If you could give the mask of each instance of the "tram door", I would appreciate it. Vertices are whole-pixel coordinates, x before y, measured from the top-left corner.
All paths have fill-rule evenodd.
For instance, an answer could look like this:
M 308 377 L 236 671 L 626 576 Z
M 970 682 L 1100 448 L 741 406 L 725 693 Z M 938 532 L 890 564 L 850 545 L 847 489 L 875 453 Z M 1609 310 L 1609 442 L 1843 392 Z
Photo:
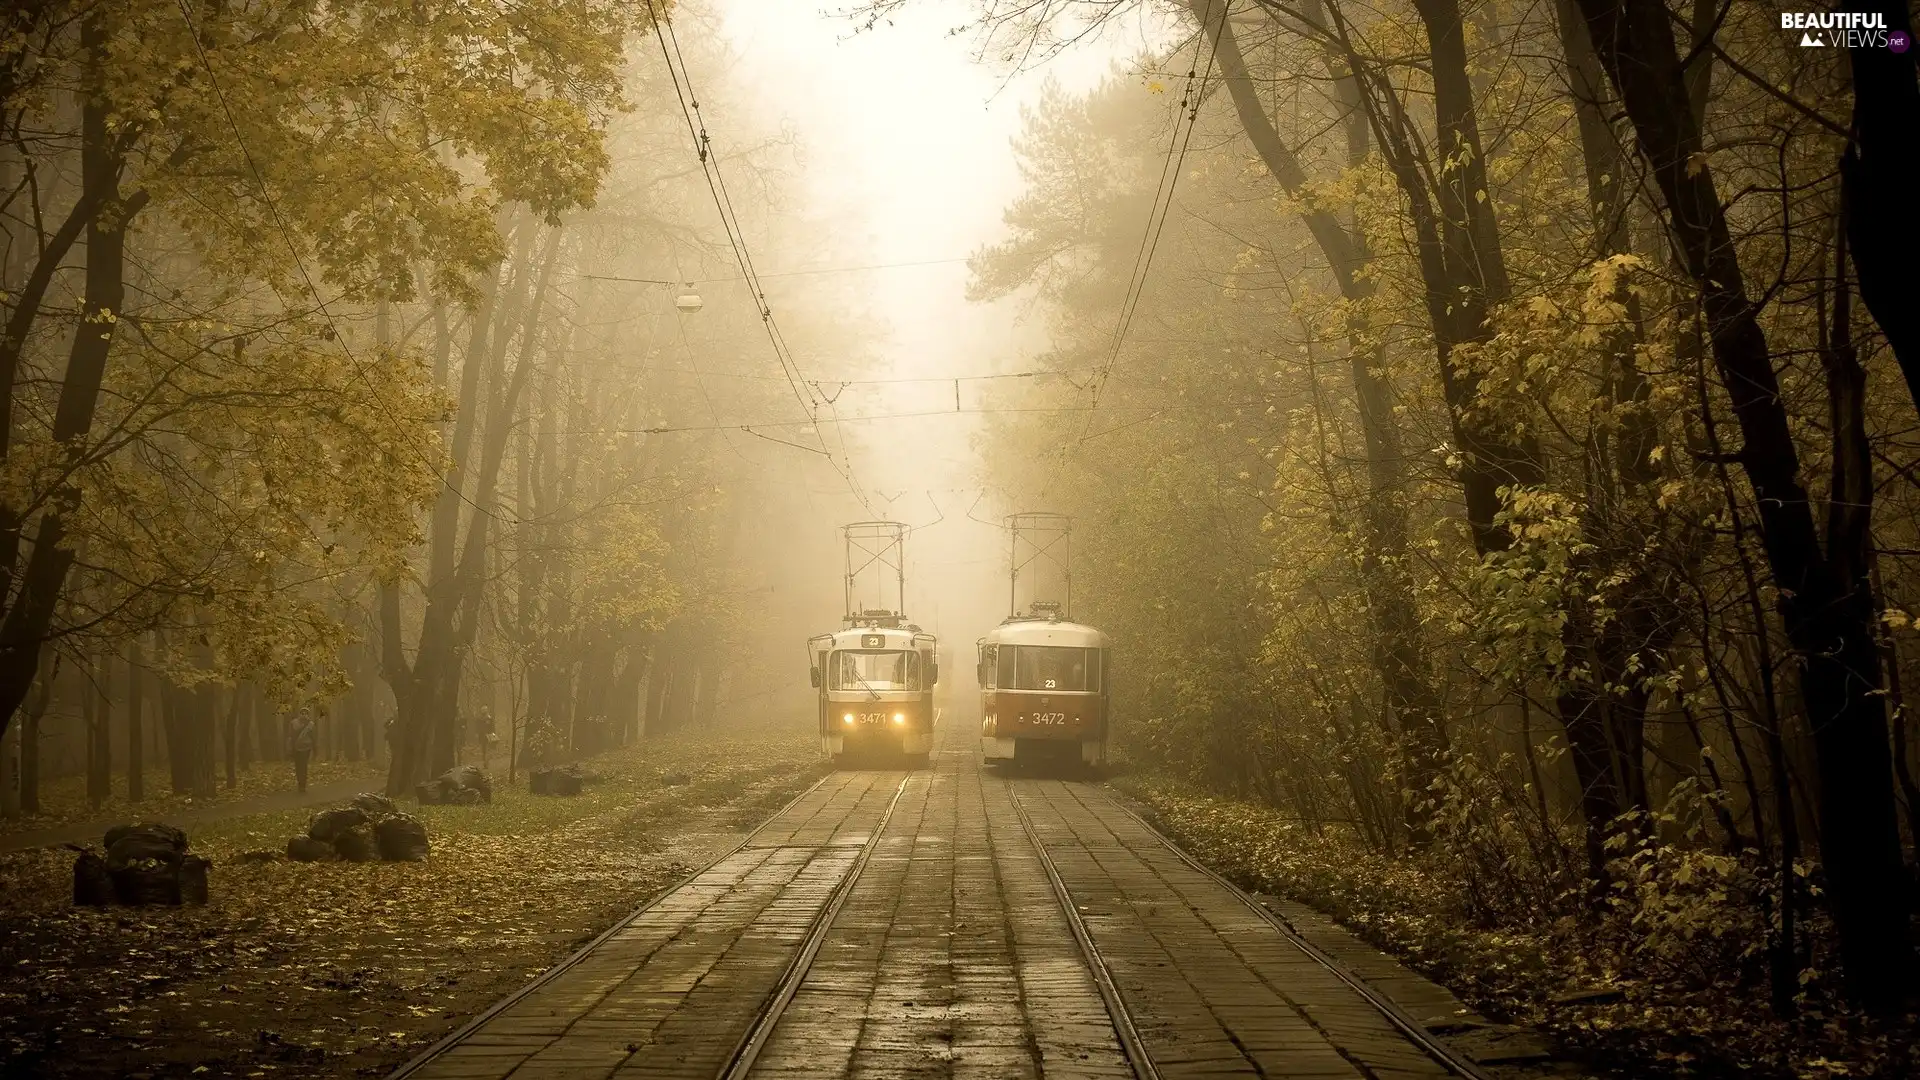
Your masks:
M 810 678 L 815 691 L 818 734 L 824 739 L 837 733 L 831 725 L 831 711 L 828 696 L 827 663 L 829 658 L 832 641 L 832 634 L 809 638 L 808 645 Z

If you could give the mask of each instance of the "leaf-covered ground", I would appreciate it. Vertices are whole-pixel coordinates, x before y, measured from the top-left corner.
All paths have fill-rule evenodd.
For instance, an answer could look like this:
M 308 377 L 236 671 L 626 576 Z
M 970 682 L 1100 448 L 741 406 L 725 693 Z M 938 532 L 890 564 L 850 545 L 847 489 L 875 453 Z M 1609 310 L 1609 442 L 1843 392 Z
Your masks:
M 601 778 L 576 799 L 545 798 L 507 789 L 499 776 L 492 806 L 408 808 L 427 823 L 434 850 L 427 864 L 242 862 L 245 851 L 278 850 L 305 825 L 308 811 L 250 815 L 203 826 L 191 832 L 192 850 L 215 861 L 206 908 L 77 910 L 69 905 L 72 852 L 58 849 L 0 855 L 0 970 L 0 1074 L 57 1077 L 330 1077 L 381 1074 L 561 958 L 624 914 L 714 856 L 821 774 L 816 740 L 788 730 L 694 735 L 647 742 L 582 763 Z
M 1448 877 L 1414 859 L 1383 857 L 1329 831 L 1319 836 L 1266 807 L 1207 797 L 1162 780 L 1135 774 L 1119 781 L 1183 847 L 1244 887 L 1309 904 L 1454 991 L 1462 1000 L 1490 1017 L 1538 1027 L 1596 1067 L 1631 1077 L 1903 1078 L 1920 1076 L 1916 1016 L 1871 1019 L 1841 1008 L 1828 991 L 1809 986 L 1795 1020 L 1773 1019 L 1763 990 L 1739 964 L 1717 962 L 1709 935 L 1672 947 L 1695 958 L 1687 978 L 1676 977 L 1677 966 L 1655 957 L 1643 926 L 1582 925 L 1579 920 L 1546 917 L 1531 925 L 1490 925 L 1472 918 Z
M 98 820 L 136 816 L 149 819 L 164 819 L 166 815 L 212 808 L 294 790 L 295 782 L 291 764 L 286 762 L 261 762 L 236 771 L 234 788 L 227 788 L 222 778 L 211 795 L 200 797 L 172 793 L 166 772 L 149 768 L 143 776 L 147 797 L 137 804 L 126 800 L 125 775 L 115 774 L 113 795 L 97 808 L 88 800 L 83 776 L 65 776 L 43 782 L 40 794 L 40 813 L 13 818 L 0 818 L 0 836 Z M 383 786 L 386 769 L 370 761 L 340 761 L 312 761 L 309 771 L 309 788 L 325 787 L 349 781 L 361 781 L 376 791 Z

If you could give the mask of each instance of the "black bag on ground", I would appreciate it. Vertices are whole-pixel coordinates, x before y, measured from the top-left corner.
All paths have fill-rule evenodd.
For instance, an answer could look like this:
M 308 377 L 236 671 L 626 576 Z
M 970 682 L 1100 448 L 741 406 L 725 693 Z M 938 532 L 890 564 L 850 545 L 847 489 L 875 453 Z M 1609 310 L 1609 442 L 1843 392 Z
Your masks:
M 89 851 L 83 851 L 76 858 L 73 869 L 73 903 L 77 906 L 108 906 L 114 902 L 114 884 L 105 860 L 99 855 Z
M 209 896 L 208 872 L 212 864 L 210 860 L 190 854 L 183 857 L 177 869 L 178 888 L 180 903 L 206 906 Z
M 449 771 L 445 776 L 452 779 L 462 790 L 478 792 L 478 801 L 490 803 L 492 788 L 490 776 L 478 766 L 470 765 L 460 765 Z
M 427 833 L 422 823 L 411 815 L 397 814 L 379 821 L 374 827 L 375 838 L 380 858 L 387 861 L 423 861 L 428 858 L 430 849 Z
M 179 829 L 159 823 L 114 826 L 105 833 L 108 846 L 105 861 L 117 903 L 129 905 L 177 905 L 181 902 L 179 868 L 187 847 L 187 836 Z
M 333 849 L 341 859 L 352 862 L 364 862 L 373 861 L 376 857 L 375 843 L 372 827 L 364 824 L 336 832 L 332 839 Z
M 181 904 L 180 863 L 154 859 L 140 859 L 110 870 L 115 897 L 118 903 L 131 906 L 151 905 L 176 906 Z
M 477 766 L 461 765 L 449 770 L 440 776 L 416 785 L 416 798 L 423 805 L 469 805 L 491 801 L 491 781 L 489 776 Z
M 576 796 L 581 793 L 585 777 L 576 764 L 562 767 L 532 771 L 529 777 L 529 791 L 534 794 L 553 796 Z
M 185 833 L 178 828 L 160 823 L 117 824 L 105 831 L 104 846 L 109 854 L 122 839 L 136 838 L 141 841 L 141 850 L 150 850 L 156 852 L 162 848 L 171 848 L 176 857 L 188 849 L 188 839 Z
M 345 806 L 322 811 L 311 817 L 307 835 L 314 839 L 323 842 L 332 842 L 339 834 L 367 823 L 369 817 L 357 806 Z
M 330 861 L 336 857 L 336 853 L 331 843 L 314 839 L 309 836 L 294 836 L 288 841 L 286 855 L 289 860 L 299 862 Z
M 362 792 L 351 800 L 350 806 L 359 810 L 371 821 L 377 821 L 400 812 L 397 805 L 385 795 L 371 792 Z

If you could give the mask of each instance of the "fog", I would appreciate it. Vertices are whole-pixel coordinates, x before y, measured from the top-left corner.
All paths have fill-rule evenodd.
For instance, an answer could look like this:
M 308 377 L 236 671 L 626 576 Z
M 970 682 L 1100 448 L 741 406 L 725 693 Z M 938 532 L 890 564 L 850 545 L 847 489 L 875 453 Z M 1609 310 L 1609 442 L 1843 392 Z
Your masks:
M 826 400 L 820 432 L 836 450 L 844 446 L 845 477 L 819 462 L 803 462 L 805 503 L 782 499 L 788 521 L 774 529 L 762 554 L 779 602 L 756 640 L 786 661 L 761 679 L 802 678 L 800 639 L 838 626 L 843 567 L 838 528 L 847 522 L 880 518 L 909 524 L 906 612 L 941 639 L 949 660 L 946 690 L 970 713 L 973 641 L 1008 613 L 1006 514 L 1034 509 L 991 476 L 979 452 L 993 408 L 1022 404 L 1017 390 L 981 377 L 1035 369 L 1052 342 L 1030 296 L 968 301 L 969 256 L 1006 236 L 1002 216 L 1023 186 L 1010 146 L 1047 84 L 1081 93 L 1131 65 L 1168 32 L 1146 12 L 1133 13 L 1060 53 L 1022 68 L 993 58 L 990 39 L 968 25 L 976 11 L 966 0 L 914 4 L 874 26 L 803 3 L 720 0 L 715 29 L 725 50 L 725 109 L 758 131 L 777 129 L 785 141 L 755 160 L 779 176 L 770 190 L 775 205 L 764 233 L 749 237 L 767 271 L 767 300 L 777 319 L 829 323 L 844 330 L 812 336 L 796 358 Z M 805 715 L 804 685 L 787 682 L 783 699 Z M 714 127 L 719 152 L 746 140 Z M 787 460 L 766 462 L 770 471 L 794 466 Z
M 1453 975 L 1468 1005 L 1551 1028 L 1614 1074 L 1920 1075 L 1913 885 L 1920 862 L 1920 616 L 1920 331 L 1911 288 L 1920 98 L 1909 5 L 1823 16 L 1691 0 L 570 0 L 296 4 L 30 0 L 0 14 L 0 832 L 37 853 L 0 865 L 8 903 L 34 930 L 0 949 L 7 970 L 85 953 L 88 981 L 44 980 L 0 1011 L 0 1040 L 78 1075 L 123 1073 L 144 1016 L 58 1034 L 77 1001 L 125 998 L 124 957 L 206 954 L 193 919 L 160 951 L 133 951 L 63 903 L 261 903 L 289 920 L 231 919 L 230 975 L 275 946 L 347 973 L 393 940 L 432 946 L 446 986 L 478 938 L 434 920 L 484 913 L 522 970 L 632 905 L 803 790 L 845 794 L 872 852 L 896 803 L 998 813 L 993 849 L 1044 802 L 1107 795 L 1015 782 L 1024 765 L 1122 786 L 1218 864 Z M 1001 620 L 1051 588 L 1040 565 L 1010 583 L 1009 514 L 1071 518 L 1072 620 Z M 377 1074 L 416 1037 L 499 996 L 477 982 L 459 1007 L 390 1009 L 378 1026 L 302 1001 Z M 253 965 L 251 1007 L 194 1071 L 297 1057 L 270 968 Z M 903 600 L 849 587 L 845 527 L 880 520 L 906 529 Z M 855 607 L 893 606 L 941 640 L 939 694 L 925 687 L 926 640 L 867 625 L 825 657 L 805 650 Z M 99 827 L 190 812 L 209 816 L 223 883 L 177 831 Z M 356 878 L 376 817 L 420 877 Z M 285 836 L 293 815 L 379 788 Z M 1171 909 L 1132 903 L 1141 942 Z M 417 897 L 388 906 L 372 881 L 409 882 Z M 303 888 L 322 881 L 339 903 L 324 920 Z M 75 862 L 41 844 L 99 840 Z

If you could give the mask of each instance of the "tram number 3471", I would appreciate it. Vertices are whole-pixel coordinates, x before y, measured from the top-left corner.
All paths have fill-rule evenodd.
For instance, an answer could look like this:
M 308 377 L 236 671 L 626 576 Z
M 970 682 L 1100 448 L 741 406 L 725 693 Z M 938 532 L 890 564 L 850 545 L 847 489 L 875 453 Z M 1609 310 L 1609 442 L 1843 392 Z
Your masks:
M 1066 714 L 1059 712 L 1038 712 L 1027 714 L 1026 719 L 1028 723 L 1038 725 L 1065 725 L 1067 721 Z

